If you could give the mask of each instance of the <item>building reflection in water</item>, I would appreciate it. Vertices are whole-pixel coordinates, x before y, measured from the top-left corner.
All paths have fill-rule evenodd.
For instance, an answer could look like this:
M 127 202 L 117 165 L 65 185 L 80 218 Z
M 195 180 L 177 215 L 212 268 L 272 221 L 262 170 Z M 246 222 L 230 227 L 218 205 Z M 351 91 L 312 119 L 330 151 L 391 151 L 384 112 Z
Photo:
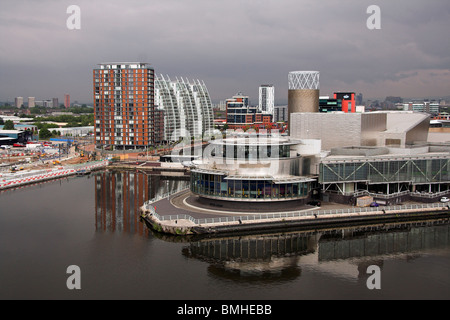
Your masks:
M 158 175 L 150 175 L 142 172 L 128 171 L 103 171 L 95 174 L 95 226 L 97 231 L 103 231 L 136 234 L 148 234 L 148 231 L 144 224 L 140 222 L 140 214 L 139 209 L 146 201 L 168 193 L 177 190 L 188 187 L 188 178 L 179 177 L 169 178 Z
M 290 232 L 286 233 L 205 239 L 191 242 L 183 248 L 183 255 L 209 263 L 208 270 L 212 276 L 230 280 L 248 281 L 261 280 L 288 281 L 301 276 L 302 269 L 311 269 L 334 276 L 342 277 L 355 281 L 368 278 L 367 267 L 371 265 L 377 265 L 382 269 L 385 260 L 394 258 L 408 260 L 434 249 L 448 248 L 450 244 L 450 237 L 448 220 L 369 226 L 331 230 Z
M 182 254 L 188 258 L 197 259 L 208 263 L 208 271 L 212 276 L 222 279 L 241 281 L 279 282 L 292 280 L 301 276 L 302 271 L 312 269 L 335 276 L 342 277 L 356 281 L 367 278 L 367 266 L 376 264 L 381 268 L 387 259 L 403 259 L 407 261 L 431 250 L 450 247 L 449 220 L 444 220 L 370 226 L 363 226 L 330 230 L 297 231 L 256 235 L 241 235 L 218 238 L 182 239 L 176 237 L 155 235 L 167 241 L 181 241 L 187 243 L 182 250 Z M 121 171 L 113 172 L 103 171 L 95 174 L 95 227 L 98 232 L 108 232 L 136 234 L 147 236 L 153 233 L 141 222 L 139 209 L 145 201 L 189 186 L 189 179 L 178 177 L 170 178 L 130 171 Z
M 275 234 L 267 235 L 231 237 L 216 239 L 204 240 L 193 242 L 183 249 L 183 254 L 188 257 L 199 259 L 211 263 L 208 269 L 211 274 L 219 277 L 223 277 L 234 280 L 241 280 L 243 279 L 251 281 L 258 280 L 266 282 L 269 281 L 291 280 L 300 276 L 301 270 L 298 266 L 298 260 L 299 256 L 306 255 L 314 252 L 316 240 L 314 235 L 310 236 L 305 236 L 299 233 L 291 233 L 287 234 Z

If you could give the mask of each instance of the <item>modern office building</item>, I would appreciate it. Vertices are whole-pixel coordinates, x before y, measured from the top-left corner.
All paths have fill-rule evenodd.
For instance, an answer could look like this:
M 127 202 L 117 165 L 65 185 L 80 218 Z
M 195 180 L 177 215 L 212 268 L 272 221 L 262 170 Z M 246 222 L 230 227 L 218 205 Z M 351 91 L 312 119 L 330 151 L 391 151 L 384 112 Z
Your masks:
M 243 95 L 240 92 L 231 98 L 226 100 L 226 109 L 227 125 L 244 125 L 248 123 L 252 123 L 254 114 L 258 113 L 257 112 L 257 108 L 249 105 L 249 97 Z
M 362 93 L 360 93 L 356 95 L 356 104 L 358 105 L 362 105 L 363 103 L 363 97 Z
M 271 127 L 273 123 L 273 115 L 268 113 L 258 112 L 257 107 L 249 105 L 249 101 L 248 96 L 244 96 L 240 93 L 237 94 L 230 99 L 226 99 L 227 123 L 229 129 L 245 129 L 250 127 L 261 128 Z
M 15 100 L 15 106 L 16 108 L 20 108 L 23 104 L 23 97 L 16 97 Z
M 342 111 L 342 100 L 340 99 L 332 99 L 331 100 L 329 96 L 320 96 L 319 99 L 319 112 L 327 113 L 328 112 L 337 112 Z
M 290 123 L 291 114 L 297 112 L 319 112 L 319 92 L 320 86 L 319 81 L 320 73 L 317 71 L 294 71 L 288 73 L 288 124 Z M 289 129 L 290 125 L 288 125 Z
M 164 110 L 164 141 L 176 141 L 183 137 L 188 133 L 191 137 L 199 137 L 213 130 L 214 126 L 213 108 L 207 87 L 203 81 L 198 80 L 191 82 L 182 78 L 174 80 L 161 75 L 155 78 L 155 104 L 159 110 Z
M 101 63 L 93 72 L 94 111 L 95 115 L 95 142 L 97 147 L 108 146 L 114 149 L 129 149 L 144 148 L 155 144 L 154 126 L 154 70 L 149 64 L 138 62 L 119 62 L 117 63 Z
M 42 102 L 44 107 L 46 108 L 50 108 L 53 107 L 53 103 L 52 100 L 43 100 Z
M 356 112 L 355 92 L 335 92 L 334 95 L 334 99 L 337 99 L 341 101 L 342 108 L 341 112 L 342 111 L 346 113 L 352 113 Z
M 274 106 L 274 114 L 273 121 L 276 122 L 287 122 L 288 120 L 288 109 L 287 105 L 283 105 L 285 106 Z
M 28 97 L 28 107 L 30 108 L 35 107 L 35 97 Z
M 263 113 L 273 114 L 274 112 L 274 86 L 272 85 L 261 85 L 259 88 L 259 111 Z
M 52 107 L 54 108 L 58 108 L 59 106 L 58 98 L 52 98 Z
M 410 101 L 412 102 L 404 103 L 403 106 L 403 110 L 407 111 L 424 112 L 434 115 L 438 115 L 440 112 L 440 106 L 439 102 L 435 101 Z
M 226 101 L 222 100 L 221 100 L 218 105 L 217 108 L 218 110 L 222 111 L 226 111 Z

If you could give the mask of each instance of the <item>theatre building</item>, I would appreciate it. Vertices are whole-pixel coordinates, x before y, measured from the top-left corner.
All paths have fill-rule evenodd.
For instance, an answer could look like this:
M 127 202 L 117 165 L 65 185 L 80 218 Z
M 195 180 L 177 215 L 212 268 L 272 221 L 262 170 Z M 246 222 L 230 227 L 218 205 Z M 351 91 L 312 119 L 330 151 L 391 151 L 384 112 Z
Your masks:
M 203 162 L 191 171 L 191 191 L 195 194 L 205 198 L 233 201 L 243 201 L 264 202 L 298 200 L 308 200 L 312 187 L 312 183 L 316 180 L 309 176 L 301 176 L 303 160 L 296 150 L 297 142 L 284 137 L 277 136 L 250 134 L 243 134 L 216 141 L 212 141 L 206 150 L 207 154 L 203 158 Z

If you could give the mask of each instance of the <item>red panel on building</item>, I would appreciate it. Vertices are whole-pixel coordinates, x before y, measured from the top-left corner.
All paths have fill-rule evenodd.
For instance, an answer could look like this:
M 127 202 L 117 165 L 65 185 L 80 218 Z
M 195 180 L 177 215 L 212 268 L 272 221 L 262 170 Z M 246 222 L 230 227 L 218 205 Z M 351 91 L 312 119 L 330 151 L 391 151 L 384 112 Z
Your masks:
M 356 111 L 355 93 L 353 92 L 335 92 L 334 95 L 334 99 L 340 99 L 342 103 L 342 111 L 348 113 L 355 113 Z

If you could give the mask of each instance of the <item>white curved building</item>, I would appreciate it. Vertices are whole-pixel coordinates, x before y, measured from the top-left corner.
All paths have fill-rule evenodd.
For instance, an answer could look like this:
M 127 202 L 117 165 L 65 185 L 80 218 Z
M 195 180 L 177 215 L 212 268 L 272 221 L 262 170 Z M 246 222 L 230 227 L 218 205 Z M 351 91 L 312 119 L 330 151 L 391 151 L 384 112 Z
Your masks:
M 164 110 L 164 140 L 169 141 L 176 141 L 185 136 L 187 132 L 192 137 L 201 137 L 203 133 L 213 130 L 213 114 L 212 105 L 208 91 L 204 82 L 197 80 L 192 83 L 181 78 L 174 81 L 167 77 L 161 76 L 155 78 L 155 105 L 160 109 Z
M 203 162 L 191 170 L 191 192 L 201 197 L 216 200 L 258 202 L 275 202 L 296 200 L 307 201 L 311 195 L 312 185 L 316 180 L 309 176 L 303 176 L 301 172 L 303 167 L 302 158 L 296 151 L 299 142 L 282 136 L 251 133 L 251 134 L 244 133 L 222 139 L 212 140 L 203 152 Z

